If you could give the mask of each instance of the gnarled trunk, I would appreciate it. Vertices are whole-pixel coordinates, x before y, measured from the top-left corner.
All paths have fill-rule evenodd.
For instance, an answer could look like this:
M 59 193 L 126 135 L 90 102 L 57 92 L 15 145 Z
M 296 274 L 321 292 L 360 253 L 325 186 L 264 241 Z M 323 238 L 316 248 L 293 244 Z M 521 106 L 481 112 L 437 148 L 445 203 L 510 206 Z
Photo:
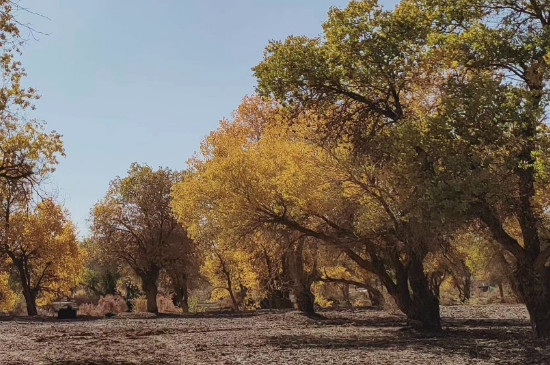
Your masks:
M 314 302 L 315 298 L 309 287 L 310 286 L 296 285 L 294 287 L 294 294 L 296 298 L 296 305 L 298 310 L 307 314 L 311 314 L 315 313 Z
M 315 298 L 311 290 L 312 281 L 309 274 L 304 270 L 303 253 L 304 244 L 303 240 L 299 240 L 293 244 L 287 253 L 285 259 L 286 263 L 292 282 L 292 291 L 295 297 L 297 309 L 307 314 L 311 314 L 315 313 L 314 303 Z
M 157 297 L 158 292 L 157 281 L 159 276 L 160 270 L 157 266 L 153 265 L 148 269 L 150 270 L 140 272 L 140 277 L 142 281 L 142 289 L 145 293 L 147 304 L 147 312 L 158 314 Z
M 423 269 L 422 257 L 412 254 L 408 268 L 403 268 L 397 272 L 397 283 L 396 290 L 393 296 L 398 306 L 406 315 L 410 325 L 424 330 L 437 331 L 441 331 L 441 324 L 439 302 L 438 298 L 430 289 L 428 279 Z
M 171 278 L 173 287 L 174 293 L 172 297 L 173 304 L 180 307 L 185 314 L 189 311 L 188 300 L 188 281 L 186 275 L 182 275 L 178 278 L 174 277 Z
M 429 280 L 424 272 L 423 261 L 425 255 L 417 254 L 410 251 L 408 263 L 404 266 L 396 251 L 394 259 L 391 262 L 392 268 L 395 273 L 395 279 L 390 276 L 384 262 L 373 253 L 371 257 L 372 262 L 366 260 L 352 250 L 349 249 L 344 252 L 360 266 L 378 276 L 385 288 L 395 301 L 400 310 L 406 315 L 411 325 L 420 329 L 432 331 L 441 331 L 441 323 L 439 305 L 439 301 L 437 297 L 430 289 Z M 386 262 L 390 265 L 390 260 Z
M 538 337 L 544 339 L 550 339 L 550 268 L 544 267 L 539 270 L 533 269 L 533 265 L 523 262 L 518 262 L 516 270 L 514 274 L 518 290 L 522 300 L 525 304 L 530 315 L 530 320 L 533 330 Z

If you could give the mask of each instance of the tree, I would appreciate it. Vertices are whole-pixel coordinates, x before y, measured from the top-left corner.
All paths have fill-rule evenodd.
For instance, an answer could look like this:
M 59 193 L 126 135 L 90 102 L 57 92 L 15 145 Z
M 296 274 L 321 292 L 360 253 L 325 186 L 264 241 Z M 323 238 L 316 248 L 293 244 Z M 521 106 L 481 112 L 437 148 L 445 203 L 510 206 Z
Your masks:
M 170 206 L 170 192 L 173 184 L 181 179 L 181 174 L 162 167 L 155 171 L 148 166 L 133 163 L 130 168 L 127 177 L 114 179 L 104 199 L 95 205 L 92 212 L 93 221 L 92 225 L 93 239 L 107 254 L 111 255 L 130 267 L 141 280 L 143 290 L 147 298 L 147 311 L 154 313 L 158 312 L 156 299 L 158 291 L 157 282 L 161 270 L 166 263 L 171 269 L 174 265 L 174 252 L 178 253 L 177 264 L 184 267 L 187 263 L 180 253 L 191 252 L 188 248 L 191 243 L 185 231 L 178 223 L 172 214 Z
M 428 121 L 430 125 L 429 142 L 425 149 L 431 160 L 446 166 L 445 172 L 437 167 L 431 179 L 435 182 L 433 191 L 450 204 L 456 204 L 459 200 L 462 208 L 472 219 L 480 221 L 492 237 L 513 259 L 513 277 L 521 300 L 525 303 L 530 315 L 532 327 L 538 337 L 550 339 L 550 244 L 545 213 L 549 207 L 547 196 L 550 136 L 547 123 L 548 113 L 548 83 L 550 75 L 550 14 L 548 2 L 536 1 L 467 1 L 454 5 L 436 1 L 421 2 L 432 13 L 438 29 L 434 40 L 434 52 L 451 67 L 440 73 L 445 74 L 440 92 L 440 106 Z
M 0 216 L 1 231 L 0 246 L 1 260 L 7 259 L 6 253 L 11 250 L 14 238 L 9 235 L 17 233 L 9 227 L 12 214 L 16 214 L 18 221 L 23 221 L 22 212 L 13 210 L 14 197 L 12 194 L 14 190 L 20 190 L 17 194 L 21 198 L 20 191 L 25 191 L 23 201 L 16 203 L 23 207 L 27 203 L 30 192 L 38 186 L 42 178 L 54 170 L 58 156 L 64 154 L 61 137 L 57 132 L 44 133 L 44 123 L 36 120 L 25 120 L 29 110 L 35 109 L 33 103 L 38 97 L 35 88 L 22 86 L 26 72 L 17 58 L 21 53 L 22 40 L 19 28 L 21 24 L 14 18 L 13 10 L 19 6 L 8 0 L 1 0 L 0 5 L 0 72 L 2 80 L 0 91 L 0 201 L 2 209 Z M 42 285 L 47 288 L 52 283 L 45 285 L 42 280 L 35 281 L 34 273 L 19 271 L 24 273 L 30 314 L 36 313 L 33 297 L 40 294 Z M 31 260 L 33 267 L 37 264 L 34 258 L 19 258 L 24 261 Z M 49 276 L 53 269 L 44 270 L 44 276 Z M 40 255 L 48 256 L 44 251 L 40 251 Z M 60 285 L 65 285 L 63 279 Z
M 327 244 L 339 249 L 360 268 L 376 275 L 413 323 L 419 322 L 423 328 L 440 329 L 438 298 L 429 290 L 429 283 L 422 266 L 424 257 L 432 250 L 441 246 L 439 231 L 429 227 L 433 220 L 421 221 L 417 214 L 429 214 L 429 208 L 413 209 L 418 195 L 411 187 L 408 191 L 394 183 L 401 180 L 391 170 L 377 167 L 372 160 L 355 156 L 345 143 L 324 148 L 311 141 L 315 138 L 307 128 L 310 119 L 286 119 L 292 117 L 275 103 L 263 102 L 257 98 L 246 99 L 235 115 L 234 122 L 222 121 L 220 128 L 205 139 L 202 145 L 202 159 L 192 159 L 192 175 L 174 187 L 174 209 L 193 237 L 222 237 L 229 242 L 238 242 L 242 237 L 264 231 L 271 231 L 290 236 L 289 243 L 306 242 L 311 249 L 318 244 Z M 312 305 L 305 305 L 312 298 L 304 289 L 316 279 L 305 279 L 316 270 L 301 270 L 297 268 L 293 283 L 296 291 L 304 293 L 304 309 L 312 311 Z M 294 131 L 287 130 L 284 126 L 293 123 Z M 409 209 L 409 216 L 402 213 L 405 209 Z M 302 252 L 299 247 L 294 251 Z
M 81 276 L 80 284 L 84 287 L 89 297 L 93 300 L 98 300 L 102 297 L 109 295 L 118 295 L 117 282 L 123 277 L 117 261 L 108 257 L 104 257 L 103 252 L 97 244 L 88 238 L 81 244 L 86 253 L 86 260 L 84 272 Z
M 5 211 L 7 223 L 5 227 L 3 244 L 1 249 L 3 254 L 9 257 L 10 262 L 17 274 L 27 308 L 28 315 L 37 315 L 37 300 L 41 303 L 47 303 L 56 297 L 63 295 L 68 295 L 70 290 L 77 284 L 83 266 L 84 256 L 76 237 L 76 230 L 74 226 L 67 218 L 61 207 L 50 200 L 45 199 L 33 208 L 26 206 L 18 207 L 11 202 Z

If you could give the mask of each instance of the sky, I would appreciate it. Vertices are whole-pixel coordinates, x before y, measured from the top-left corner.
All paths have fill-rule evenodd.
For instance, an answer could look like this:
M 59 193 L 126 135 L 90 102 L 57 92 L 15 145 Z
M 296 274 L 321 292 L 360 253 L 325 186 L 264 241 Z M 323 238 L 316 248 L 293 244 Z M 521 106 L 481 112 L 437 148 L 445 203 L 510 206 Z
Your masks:
M 251 68 L 262 60 L 263 51 L 269 40 L 281 40 L 290 35 L 319 36 L 329 7 L 345 8 L 347 0 L 27 0 L 22 0 L 20 4 L 42 16 L 20 11 L 17 16 L 22 23 L 31 23 L 32 27 L 43 34 L 22 32 L 27 39 L 21 60 L 28 73 L 26 83 L 39 91 L 41 97 L 32 116 L 46 121 L 48 130 L 55 130 L 62 134 L 66 152 L 50 180 L 59 199 L 69 211 L 82 236 L 89 234 L 89 210 L 103 197 L 111 180 L 124 175 L 132 162 L 145 163 L 155 168 L 161 166 L 179 170 L 186 168 L 186 161 L 199 147 L 200 141 L 212 130 L 216 129 L 221 118 L 230 117 L 244 96 L 254 93 L 255 81 Z M 394 4 L 395 0 L 386 0 L 384 4 Z

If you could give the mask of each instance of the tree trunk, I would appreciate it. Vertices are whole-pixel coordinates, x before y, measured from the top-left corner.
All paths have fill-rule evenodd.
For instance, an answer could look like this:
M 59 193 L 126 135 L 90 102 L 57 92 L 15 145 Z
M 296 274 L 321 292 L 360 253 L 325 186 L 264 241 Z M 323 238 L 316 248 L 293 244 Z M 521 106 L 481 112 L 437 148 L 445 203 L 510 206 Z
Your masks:
M 466 273 L 464 280 L 465 281 L 464 286 L 464 291 L 463 296 L 464 300 L 462 302 L 464 303 L 470 300 L 471 298 L 471 284 L 472 278 L 471 274 L 468 269 L 467 275 Z
M 147 303 L 147 312 L 158 314 L 157 297 L 158 291 L 157 282 L 159 275 L 160 269 L 155 266 L 150 269 L 149 271 L 141 273 L 142 287 L 146 297 Z
M 397 272 L 397 282 L 396 291 L 394 298 L 398 306 L 405 314 L 409 320 L 409 324 L 422 330 L 437 331 L 441 331 L 441 325 L 439 301 L 435 294 L 429 288 L 429 283 L 423 269 L 422 257 L 412 253 L 408 269 L 403 268 Z
M 294 288 L 294 293 L 296 300 L 297 309 L 307 314 L 314 314 L 315 312 L 314 304 L 315 298 L 309 287 L 305 287 L 301 285 L 296 285 Z
M 383 307 L 385 303 L 385 300 L 383 295 L 381 291 L 376 288 L 372 287 L 373 288 L 367 289 L 367 292 L 370 300 L 373 307 Z
M 499 291 L 501 302 L 502 303 L 506 302 L 504 300 L 504 298 L 503 286 L 502 282 L 499 282 L 498 285 Z
M 288 253 L 285 258 L 287 266 L 292 282 L 292 290 L 296 300 L 297 309 L 307 314 L 314 314 L 315 312 L 314 304 L 315 298 L 311 290 L 311 286 L 312 282 L 307 272 L 305 272 L 303 262 L 303 248 L 304 244 L 303 240 L 299 240 L 290 247 Z
M 232 301 L 233 310 L 238 311 L 239 311 L 239 305 L 234 294 L 234 292 L 231 285 L 232 285 L 231 280 L 228 276 L 227 281 L 228 281 L 228 285 L 227 289 L 229 293 L 231 301 Z
M 544 339 L 550 339 L 550 268 L 546 267 L 542 268 L 543 272 L 538 271 L 532 268 L 534 266 L 524 262 L 518 262 L 516 270 L 514 274 L 518 285 L 519 293 L 529 312 L 531 325 L 537 337 Z
M 343 283 L 340 288 L 342 293 L 343 299 L 344 304 L 348 307 L 352 307 L 352 304 L 350 298 L 350 289 L 349 284 L 345 283 Z
M 37 291 L 32 289 L 30 283 L 24 264 L 22 260 L 16 260 L 12 259 L 18 271 L 23 292 L 26 304 L 27 316 L 34 316 L 38 315 L 36 303 L 36 299 Z
M 413 252 L 409 253 L 409 263 L 405 266 L 401 261 L 397 251 L 393 260 L 387 260 L 388 266 L 391 262 L 391 268 L 395 273 L 395 279 L 390 276 L 384 262 L 372 252 L 371 257 L 372 263 L 364 259 L 360 255 L 349 249 L 344 251 L 349 258 L 356 262 L 360 267 L 377 275 L 388 292 L 392 296 L 400 310 L 405 314 L 412 325 L 420 329 L 432 331 L 441 331 L 441 324 L 439 308 L 439 300 L 430 289 L 429 281 L 424 272 L 423 263 L 424 256 Z
M 174 292 L 172 299 L 173 304 L 180 307 L 184 313 L 188 313 L 189 309 L 188 302 L 188 281 L 186 275 L 182 275 L 178 278 L 174 277 L 171 278 Z
M 24 287 L 23 292 L 26 304 L 27 314 L 29 316 L 34 316 L 38 315 L 36 303 L 36 296 L 32 290 L 30 288 Z

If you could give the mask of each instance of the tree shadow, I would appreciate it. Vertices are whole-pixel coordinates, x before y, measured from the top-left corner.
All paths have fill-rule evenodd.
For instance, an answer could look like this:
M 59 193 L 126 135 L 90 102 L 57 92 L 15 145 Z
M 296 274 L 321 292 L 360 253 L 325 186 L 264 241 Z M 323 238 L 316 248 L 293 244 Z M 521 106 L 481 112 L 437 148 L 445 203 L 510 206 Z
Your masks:
M 104 319 L 103 317 L 82 316 L 78 316 L 72 319 L 60 319 L 54 316 L 0 316 L 0 322 L 14 322 L 37 323 L 46 323 L 57 322 L 61 323 L 82 322 L 94 321 Z
M 266 338 L 267 343 L 272 346 L 283 349 L 343 349 L 363 351 L 390 351 L 413 350 L 426 353 L 456 355 L 468 359 L 498 360 L 508 364 L 550 364 L 550 346 L 542 341 L 534 339 L 529 323 L 525 321 L 515 320 L 477 319 L 456 319 L 445 321 L 443 325 L 445 330 L 437 334 L 419 332 L 414 330 L 399 328 L 407 322 L 399 317 L 395 319 L 387 319 L 383 321 L 379 318 L 360 320 L 350 320 L 347 326 L 359 326 L 376 330 L 372 336 L 356 338 L 348 338 L 344 336 L 323 336 L 311 334 L 270 336 Z

